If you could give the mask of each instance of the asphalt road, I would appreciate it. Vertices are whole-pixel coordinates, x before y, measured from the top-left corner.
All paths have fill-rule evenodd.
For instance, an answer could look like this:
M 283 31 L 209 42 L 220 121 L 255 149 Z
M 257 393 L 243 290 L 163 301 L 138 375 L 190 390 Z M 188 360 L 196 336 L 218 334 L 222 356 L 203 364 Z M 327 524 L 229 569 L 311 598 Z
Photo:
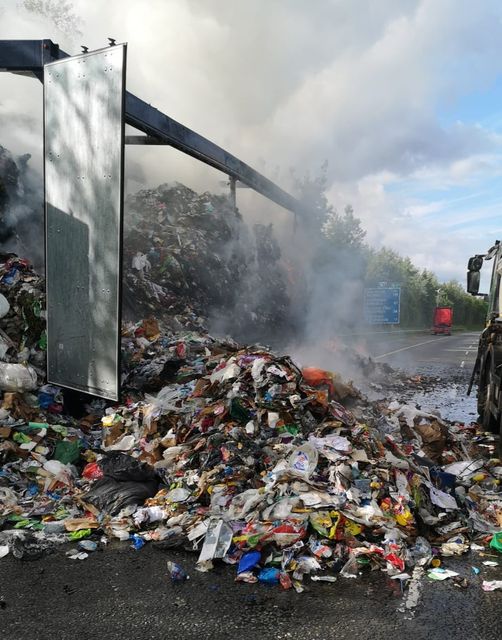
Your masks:
M 476 356 L 479 333 L 469 332 L 454 334 L 450 336 L 440 335 L 435 336 L 429 333 L 399 333 L 376 333 L 357 336 L 357 342 L 358 348 L 380 362 L 387 362 L 392 365 L 410 370 L 416 367 L 426 364 L 438 364 L 455 366 L 471 370 Z
M 379 572 L 368 572 L 355 579 L 340 578 L 334 584 L 309 583 L 305 593 L 285 592 L 278 588 L 234 583 L 235 567 L 220 565 L 213 572 L 202 574 L 194 570 L 194 556 L 185 553 L 161 552 L 148 545 L 138 552 L 125 546 L 98 552 L 83 561 L 69 560 L 62 551 L 27 564 L 9 557 L 2 559 L 0 588 L 4 604 L 0 611 L 0 638 L 7 640 L 101 640 L 133 638 L 167 640 L 235 639 L 266 640 L 285 638 L 296 640 L 399 640 L 499 640 L 502 592 L 484 593 L 481 588 L 481 578 L 502 579 L 502 568 L 486 568 L 481 565 L 479 556 L 460 561 L 449 561 L 448 566 L 469 578 L 469 588 L 456 588 L 452 582 L 430 582 L 423 578 L 417 583 L 417 606 L 407 609 L 412 600 L 402 596 L 399 585 Z M 173 558 L 187 569 L 191 579 L 174 587 L 167 576 L 166 561 Z M 481 576 L 473 576 L 470 565 L 481 566 Z
M 186 552 L 162 551 L 148 545 L 138 552 L 130 548 L 128 543 L 112 543 L 104 551 L 96 552 L 83 561 L 69 560 L 64 547 L 36 561 L 24 562 L 8 556 L 0 560 L 0 640 L 128 639 L 133 638 L 194 640 L 219 638 L 258 640 L 276 638 L 299 640 L 347 639 L 354 640 L 499 640 L 501 631 L 502 590 L 486 594 L 481 588 L 482 580 L 502 579 L 502 556 L 498 557 L 499 566 L 492 568 L 482 565 L 484 558 L 475 552 L 458 559 L 448 559 L 444 564 L 467 578 L 469 583 L 466 589 L 457 588 L 451 581 L 433 582 L 421 577 L 403 597 L 399 584 L 379 572 L 364 572 L 356 579 L 338 578 L 336 583 L 306 583 L 307 590 L 302 594 L 263 586 L 234 583 L 235 567 L 221 564 L 208 574 L 195 571 L 196 554 Z M 465 412 L 465 386 L 473 360 L 477 334 L 464 334 L 446 337 L 421 334 L 371 340 L 372 356 L 403 367 L 405 356 L 417 372 L 433 372 L 444 380 L 434 394 L 424 394 L 420 401 L 425 408 L 441 407 L 446 418 Z M 191 578 L 180 585 L 172 585 L 165 569 L 168 558 L 180 562 Z M 472 566 L 480 568 L 479 576 L 472 572 Z

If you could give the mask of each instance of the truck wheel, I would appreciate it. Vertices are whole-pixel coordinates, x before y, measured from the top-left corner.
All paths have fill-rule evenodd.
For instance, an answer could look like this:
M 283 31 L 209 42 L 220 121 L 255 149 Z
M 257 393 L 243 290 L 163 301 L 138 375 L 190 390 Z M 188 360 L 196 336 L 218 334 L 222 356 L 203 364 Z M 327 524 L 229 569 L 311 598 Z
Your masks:
M 493 394 L 493 387 L 491 371 L 491 359 L 488 357 L 481 372 L 478 384 L 477 407 L 479 417 L 478 421 L 481 425 L 484 431 L 495 433 L 499 432 L 499 420 L 494 418 L 488 408 Z
M 481 379 L 478 384 L 477 402 L 478 422 L 482 425 L 484 415 L 486 398 L 486 387 L 483 385 Z
M 488 409 L 493 391 L 493 386 L 491 383 L 491 377 L 489 376 L 488 384 L 487 384 L 485 396 L 485 400 L 482 412 L 479 413 L 482 417 L 482 421 L 481 423 L 484 431 L 495 433 L 499 433 L 500 414 L 495 419 L 494 417 L 489 409 Z
M 499 422 L 493 416 L 491 412 L 487 410 L 483 412 L 482 423 L 483 430 L 486 432 L 497 433 L 499 430 Z

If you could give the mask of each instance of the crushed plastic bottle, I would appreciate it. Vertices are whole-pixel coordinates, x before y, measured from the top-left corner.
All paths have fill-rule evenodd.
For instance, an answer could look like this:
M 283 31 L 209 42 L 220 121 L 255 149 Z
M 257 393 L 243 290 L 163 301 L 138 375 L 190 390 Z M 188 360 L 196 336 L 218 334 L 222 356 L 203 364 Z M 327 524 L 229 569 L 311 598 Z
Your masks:
M 167 561 L 167 569 L 171 579 L 172 583 L 177 583 L 182 582 L 190 578 L 189 577 L 182 567 L 174 561 Z
M 136 534 L 131 534 L 130 538 L 132 542 L 132 547 L 136 550 L 140 550 L 145 544 L 145 540 L 140 536 Z
M 96 551 L 97 547 L 97 543 L 91 540 L 80 540 L 78 544 L 78 547 L 83 550 L 87 552 L 92 552 Z
M 422 566 L 428 564 L 431 560 L 433 555 L 431 546 L 425 538 L 418 536 L 416 539 L 415 545 L 412 547 L 410 551 L 415 564 Z

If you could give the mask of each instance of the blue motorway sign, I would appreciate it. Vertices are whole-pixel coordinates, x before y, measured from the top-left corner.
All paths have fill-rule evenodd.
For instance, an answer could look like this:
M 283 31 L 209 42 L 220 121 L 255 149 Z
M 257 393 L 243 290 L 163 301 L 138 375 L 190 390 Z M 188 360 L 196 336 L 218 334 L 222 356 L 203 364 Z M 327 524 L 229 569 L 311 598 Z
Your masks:
M 401 289 L 399 285 L 393 286 L 385 286 L 365 289 L 364 302 L 364 316 L 367 323 L 372 324 L 399 324 L 400 320 L 400 297 Z

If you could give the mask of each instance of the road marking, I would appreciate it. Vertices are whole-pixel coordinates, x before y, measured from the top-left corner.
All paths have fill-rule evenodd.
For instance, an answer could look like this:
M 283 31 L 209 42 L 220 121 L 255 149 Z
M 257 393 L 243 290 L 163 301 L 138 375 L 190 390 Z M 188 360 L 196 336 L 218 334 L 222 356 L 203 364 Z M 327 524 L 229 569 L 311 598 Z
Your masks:
M 434 342 L 437 342 L 437 337 L 436 339 L 430 340 L 405 347 L 374 357 L 374 360 L 380 359 L 387 356 L 391 355 L 410 349 Z
M 462 361 L 460 367 L 463 368 L 464 368 L 465 362 L 466 361 Z
M 418 604 L 423 586 L 422 581 L 425 571 L 423 567 L 419 566 L 415 566 L 408 586 L 408 591 L 403 603 L 398 609 L 399 612 L 408 614 L 404 619 L 409 619 L 413 618 L 415 613 L 414 610 Z
M 476 349 L 468 349 L 466 352 L 465 348 L 461 348 L 459 349 L 446 349 L 443 351 L 452 352 L 463 352 L 467 355 L 469 355 L 469 353 L 472 353 L 478 350 Z

